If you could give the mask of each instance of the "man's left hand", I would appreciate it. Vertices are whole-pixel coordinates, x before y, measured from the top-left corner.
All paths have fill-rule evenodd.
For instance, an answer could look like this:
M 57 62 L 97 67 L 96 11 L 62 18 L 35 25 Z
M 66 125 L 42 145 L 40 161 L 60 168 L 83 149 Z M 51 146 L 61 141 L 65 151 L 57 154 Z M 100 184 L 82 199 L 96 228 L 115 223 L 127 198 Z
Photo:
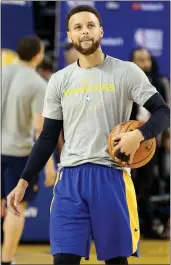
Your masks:
M 124 165 L 128 163 L 128 164 L 132 164 L 135 152 L 136 152 L 140 145 L 141 141 L 145 140 L 144 139 L 143 135 L 141 133 L 137 128 L 136 130 L 129 132 L 122 133 L 118 135 L 113 138 L 114 141 L 119 141 L 119 143 L 115 146 L 113 150 L 113 154 L 115 154 L 118 149 L 121 153 L 123 153 L 128 156 L 130 155 L 129 161 L 128 162 L 124 162 L 117 158 L 115 158 L 116 163 L 117 162 L 121 162 Z

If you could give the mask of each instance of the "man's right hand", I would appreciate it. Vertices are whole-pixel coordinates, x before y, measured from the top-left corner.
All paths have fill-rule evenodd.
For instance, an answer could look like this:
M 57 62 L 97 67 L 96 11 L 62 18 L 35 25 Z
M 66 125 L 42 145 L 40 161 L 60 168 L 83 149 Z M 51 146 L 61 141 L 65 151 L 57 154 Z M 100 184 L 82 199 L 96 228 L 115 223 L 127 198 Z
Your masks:
M 28 185 L 28 182 L 23 179 L 20 179 L 17 185 L 10 193 L 7 198 L 7 206 L 10 211 L 15 215 L 20 216 L 20 213 L 17 208 L 18 208 L 19 203 L 21 202 L 24 196 L 26 189 Z

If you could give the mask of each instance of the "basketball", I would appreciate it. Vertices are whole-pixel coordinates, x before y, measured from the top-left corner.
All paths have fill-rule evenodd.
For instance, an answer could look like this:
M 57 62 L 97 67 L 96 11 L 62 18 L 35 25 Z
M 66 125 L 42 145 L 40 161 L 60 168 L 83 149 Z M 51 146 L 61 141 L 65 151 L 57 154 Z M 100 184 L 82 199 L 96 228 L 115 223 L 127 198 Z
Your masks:
M 156 148 L 156 140 L 154 137 L 153 139 L 145 140 L 141 142 L 140 146 L 135 153 L 134 158 L 132 164 L 125 163 L 127 164 L 125 166 L 131 168 L 138 168 L 143 166 L 147 164 L 152 158 L 155 152 Z M 114 127 L 110 134 L 108 138 L 108 150 L 110 155 L 113 159 L 115 161 L 116 154 L 113 154 L 112 151 L 115 145 L 118 144 L 118 141 L 114 141 L 113 138 L 117 135 L 121 133 L 128 132 L 132 131 L 136 129 L 144 124 L 144 122 L 132 120 L 124 122 L 123 122 Z M 124 165 L 120 164 L 121 165 L 123 166 Z

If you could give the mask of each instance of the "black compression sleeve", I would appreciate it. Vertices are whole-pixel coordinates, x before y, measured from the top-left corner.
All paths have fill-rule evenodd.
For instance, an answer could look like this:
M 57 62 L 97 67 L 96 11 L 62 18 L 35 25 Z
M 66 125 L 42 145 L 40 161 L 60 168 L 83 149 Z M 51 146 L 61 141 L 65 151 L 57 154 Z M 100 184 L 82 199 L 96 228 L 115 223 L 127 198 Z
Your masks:
M 24 170 L 21 176 L 21 178 L 27 181 L 28 183 L 31 182 L 42 169 L 45 165 L 49 159 L 53 152 L 55 148 L 56 147 L 60 132 L 62 128 L 62 121 L 45 118 L 44 121 L 43 129 L 39 137 L 35 143 L 33 147 Z
M 170 110 L 168 106 L 160 95 L 159 93 L 155 93 L 144 105 L 144 109 L 145 107 L 151 114 L 151 116 L 149 120 L 142 126 L 139 129 L 144 137 L 145 140 L 150 139 L 155 137 L 161 133 L 165 130 L 170 127 Z

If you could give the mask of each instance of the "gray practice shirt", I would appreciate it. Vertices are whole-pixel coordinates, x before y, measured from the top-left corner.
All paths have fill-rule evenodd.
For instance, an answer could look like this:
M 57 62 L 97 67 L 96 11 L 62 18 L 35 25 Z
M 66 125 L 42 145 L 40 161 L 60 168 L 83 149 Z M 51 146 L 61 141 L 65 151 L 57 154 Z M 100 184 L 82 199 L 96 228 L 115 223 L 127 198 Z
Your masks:
M 118 124 L 124 121 L 129 121 L 132 108 L 133 101 L 142 106 L 153 94 L 157 93 L 156 89 L 150 83 L 143 71 L 133 63 L 123 61 L 107 56 L 102 65 L 89 69 L 85 69 L 78 66 L 77 62 L 74 63 L 52 75 L 48 85 L 45 97 L 43 115 L 45 117 L 58 120 L 63 120 L 64 134 L 65 143 L 61 155 L 61 167 L 80 165 L 87 162 L 106 165 L 113 165 L 114 163 L 108 152 L 108 136 L 112 129 Z
M 2 69 L 2 85 L 1 87 L 2 91 L 1 96 L 2 94 L 2 149 L 1 151 L 3 155 L 18 156 L 26 156 L 30 154 L 33 142 L 33 114 L 38 113 L 42 114 L 44 98 L 47 84 L 39 75 L 35 70 L 30 67 L 19 64 L 12 64 L 14 65 L 7 66 Z

